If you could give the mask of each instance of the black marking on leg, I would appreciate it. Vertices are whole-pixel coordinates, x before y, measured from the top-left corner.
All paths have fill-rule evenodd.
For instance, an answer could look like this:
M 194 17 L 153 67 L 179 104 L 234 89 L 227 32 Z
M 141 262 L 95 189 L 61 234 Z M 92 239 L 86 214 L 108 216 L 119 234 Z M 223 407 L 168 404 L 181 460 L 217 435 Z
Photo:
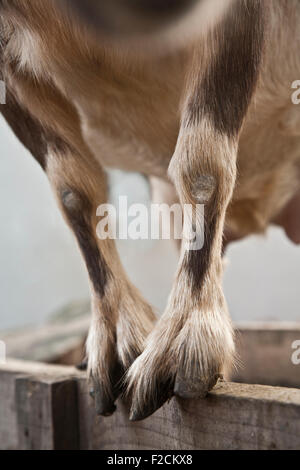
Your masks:
M 96 239 L 96 233 L 93 233 L 91 221 L 92 213 L 92 205 L 86 196 L 75 189 L 65 188 L 61 193 L 61 199 L 67 215 L 70 224 L 73 230 L 84 258 L 86 264 L 90 279 L 93 285 L 95 291 L 101 299 L 105 294 L 105 288 L 109 278 L 112 278 L 112 274 L 98 246 Z
M 121 0 L 128 8 L 137 14 L 142 14 L 147 16 L 158 17 L 163 21 L 163 17 L 169 18 L 186 12 L 192 6 L 200 0 Z M 116 0 L 114 1 L 120 2 L 120 0 Z
M 69 11 L 75 10 L 93 27 L 98 31 L 118 36 L 125 35 L 125 36 L 137 33 L 153 32 L 170 23 L 174 22 L 195 6 L 201 0 L 111 0 L 108 2 L 99 2 L 99 0 L 60 0 L 56 0 L 58 5 L 66 5 Z
M 210 265 L 212 248 L 213 243 L 216 233 L 218 215 L 216 212 L 210 219 L 205 221 L 204 238 L 204 244 L 201 250 L 191 250 L 187 251 L 184 257 L 182 268 L 187 274 L 192 284 L 192 293 L 195 295 L 200 295 L 203 284 L 204 278 L 207 272 Z
M 190 100 L 188 107 L 186 125 L 197 125 L 205 116 L 209 117 L 216 130 L 223 134 L 235 137 L 239 132 L 257 82 L 264 43 L 265 17 L 264 6 L 260 0 L 245 0 L 241 1 L 235 1 L 221 24 L 217 26 L 212 38 L 216 44 L 217 54 L 213 56 L 209 67 Z
M 6 93 L 6 103 L 0 105 L 0 112 L 3 116 L 12 130 L 20 141 L 29 151 L 45 171 L 46 169 L 48 149 L 50 147 L 58 154 L 64 155 L 71 146 L 64 141 L 58 134 L 45 125 L 42 125 L 36 117 L 19 100 L 16 93 L 7 84 Z M 32 79 L 28 73 L 20 69 L 17 60 L 4 61 L 5 49 L 10 37 L 5 38 L 0 35 L 0 80 L 10 83 L 9 77 L 17 77 L 21 78 L 21 82 L 29 77 Z
M 9 90 L 7 90 L 6 99 L 6 104 L 0 105 L 0 111 L 3 116 L 17 137 L 21 142 L 31 153 L 41 166 L 45 169 L 46 156 L 47 152 L 47 132 L 37 120 L 32 117 L 30 113 L 23 108 L 17 101 Z

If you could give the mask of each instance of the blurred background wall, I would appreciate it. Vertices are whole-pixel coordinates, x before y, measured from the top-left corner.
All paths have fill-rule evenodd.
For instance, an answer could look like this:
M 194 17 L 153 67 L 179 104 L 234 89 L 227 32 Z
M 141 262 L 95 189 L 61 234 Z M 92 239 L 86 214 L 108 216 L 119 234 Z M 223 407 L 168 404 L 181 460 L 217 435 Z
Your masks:
M 1 117 L 0 120 L 0 214 L 1 226 L 0 261 L 0 330 L 31 324 L 41 324 L 59 309 L 73 302 L 88 298 L 89 294 L 86 271 L 72 234 L 66 226 L 57 208 L 46 177 L 35 161 L 16 139 Z M 232 245 L 227 254 L 228 262 L 225 278 L 225 289 L 232 317 L 235 321 L 268 320 L 300 320 L 300 247 L 293 246 L 285 237 L 280 229 L 270 229 L 266 238 L 253 237 Z M 132 279 L 158 311 L 162 311 L 169 291 L 177 260 L 176 248 L 169 241 L 134 241 L 118 242 L 123 262 Z M 130 202 L 149 202 L 149 192 L 143 176 L 114 172 L 111 178 L 114 183 L 113 199 L 119 194 L 128 194 Z

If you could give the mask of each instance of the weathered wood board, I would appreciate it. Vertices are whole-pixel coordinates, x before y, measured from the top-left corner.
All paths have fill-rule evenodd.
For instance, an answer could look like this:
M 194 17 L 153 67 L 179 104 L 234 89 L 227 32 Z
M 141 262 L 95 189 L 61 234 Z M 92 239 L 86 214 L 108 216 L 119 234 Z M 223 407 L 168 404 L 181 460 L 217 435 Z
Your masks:
M 236 372 L 231 378 L 231 380 L 244 383 L 300 388 L 300 365 L 292 363 L 292 356 L 295 351 L 292 346 L 295 341 L 300 341 L 300 323 L 281 323 L 251 323 L 236 325 L 237 337 L 237 350 L 241 365 Z
M 80 376 L 79 372 L 71 367 L 65 367 L 11 360 L 4 364 L 0 365 L 0 449 L 10 450 L 11 449 L 28 450 L 77 449 L 79 444 L 78 425 L 77 382 L 73 379 Z
M 232 383 L 219 383 L 214 391 L 204 400 L 185 401 L 173 399 L 154 415 L 143 422 L 133 423 L 128 422 L 128 411 L 125 403 L 119 402 L 117 412 L 110 418 L 97 417 L 93 408 L 93 402 L 89 395 L 84 374 L 68 367 L 10 361 L 5 365 L 0 367 L 0 449 L 77 449 L 120 450 L 144 449 L 159 450 L 221 449 L 300 449 L 300 390 L 254 385 L 247 385 Z
M 118 411 L 110 418 L 102 418 L 96 417 L 90 413 L 87 418 L 92 402 L 86 392 L 85 385 L 81 380 L 79 397 L 80 409 L 80 422 L 85 426 L 81 433 L 81 449 L 120 450 L 146 449 L 155 450 L 249 450 L 300 449 L 300 390 L 261 386 L 226 383 L 220 383 L 214 391 L 204 400 L 185 401 L 173 399 L 153 416 L 141 422 L 131 424 L 128 420 L 128 410 L 125 404 L 120 402 L 118 406 Z

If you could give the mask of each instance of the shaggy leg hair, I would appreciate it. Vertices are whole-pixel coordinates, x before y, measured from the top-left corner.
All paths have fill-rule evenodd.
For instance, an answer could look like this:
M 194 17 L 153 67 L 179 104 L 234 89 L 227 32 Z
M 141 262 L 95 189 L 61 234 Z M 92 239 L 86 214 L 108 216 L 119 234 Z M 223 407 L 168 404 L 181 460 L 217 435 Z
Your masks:
M 107 190 L 106 175 L 98 162 L 96 162 L 82 138 L 77 113 L 71 104 L 66 101 L 55 87 L 41 80 L 37 83 L 28 75 L 14 70 L 13 65 L 7 63 L 4 70 L 4 75 L 8 88 L 7 103 L 1 107 L 1 111 L 19 138 L 27 146 L 46 172 L 56 196 L 60 209 L 76 238 L 86 264 L 90 281 L 92 305 L 92 321 L 87 342 L 88 370 L 98 414 L 107 416 L 115 410 L 114 403 L 121 391 L 121 380 L 124 373 L 144 348 L 144 340 L 152 329 L 155 317 L 151 309 L 143 299 L 137 289 L 130 283 L 121 266 L 114 242 L 110 240 L 99 240 L 96 234 L 96 212 L 98 205 L 107 202 Z
M 263 36 L 263 17 L 259 2 L 248 1 L 239 4 L 238 10 L 231 11 L 222 26 L 223 30 L 219 30 L 208 39 L 205 50 L 196 50 L 192 68 L 194 75 L 189 79 L 190 87 L 187 93 L 178 142 L 169 170 L 170 177 L 174 183 L 182 205 L 191 204 L 198 219 L 197 204 L 205 204 L 205 240 L 202 250 L 183 250 L 175 282 L 166 311 L 147 341 L 146 349 L 128 371 L 128 384 L 133 393 L 131 420 L 144 419 L 162 405 L 166 399 L 174 394 L 184 398 L 205 396 L 225 370 L 231 366 L 234 356 L 233 330 L 222 290 L 222 242 L 226 210 L 232 197 L 236 179 L 236 163 L 239 133 L 257 81 L 257 71 L 261 56 Z M 199 75 L 200 63 L 204 70 Z M 246 73 L 246 81 L 240 79 Z M 218 105 L 222 101 L 222 110 Z M 220 100 L 213 100 L 220 95 Z
M 88 366 L 98 413 L 107 415 L 113 412 L 115 400 L 124 382 L 132 394 L 131 419 L 141 419 L 151 414 L 171 396 L 191 397 L 204 396 L 234 361 L 234 337 L 222 289 L 222 239 L 224 231 L 229 240 L 255 233 L 263 233 L 273 221 L 282 225 L 291 239 L 299 243 L 299 226 L 293 222 L 299 206 L 299 107 L 292 105 L 290 84 L 299 76 L 300 64 L 298 51 L 300 7 L 299 0 L 202 0 L 176 3 L 198 7 L 177 21 L 161 22 L 158 35 L 151 25 L 147 41 L 140 32 L 140 21 L 132 25 L 135 2 L 116 0 L 109 2 L 76 0 L 76 5 L 86 13 L 85 19 L 95 22 L 96 34 L 72 12 L 75 2 L 66 0 L 70 7 L 66 14 L 60 10 L 63 0 L 0 0 L 0 78 L 7 84 L 7 102 L 0 110 L 16 134 L 46 171 L 64 216 L 75 235 L 89 273 L 93 311 L 92 322 L 87 344 Z M 201 204 L 205 206 L 205 236 L 202 250 L 192 251 L 183 246 L 175 282 L 164 314 L 153 331 L 154 314 L 123 272 L 113 240 L 99 240 L 96 234 L 96 208 L 107 200 L 105 167 L 136 171 L 164 181 L 164 198 L 191 205 L 198 221 L 202 220 Z M 129 7 L 127 29 L 112 28 L 115 18 L 112 12 L 122 4 Z M 161 7 L 163 2 L 143 2 L 145 6 Z M 130 42 L 131 31 L 137 33 L 138 40 Z M 128 367 L 127 378 L 120 380 Z M 102 28 L 104 18 L 108 31 Z

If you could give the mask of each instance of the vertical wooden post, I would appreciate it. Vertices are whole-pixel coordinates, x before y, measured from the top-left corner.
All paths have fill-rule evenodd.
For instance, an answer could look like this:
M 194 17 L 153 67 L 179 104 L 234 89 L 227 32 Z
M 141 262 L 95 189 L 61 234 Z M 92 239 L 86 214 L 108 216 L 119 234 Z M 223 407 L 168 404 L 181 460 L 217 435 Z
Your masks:
M 23 450 L 76 450 L 79 446 L 79 437 L 77 403 L 77 388 L 76 381 L 71 379 L 61 379 L 45 377 L 21 377 L 16 379 L 16 386 L 15 391 L 19 448 Z
M 8 360 L 6 364 L 0 365 L 0 450 L 16 449 L 61 450 L 74 450 L 79 448 L 78 392 L 77 379 L 86 375 L 72 367 L 55 366 L 41 363 L 33 363 L 25 361 Z

